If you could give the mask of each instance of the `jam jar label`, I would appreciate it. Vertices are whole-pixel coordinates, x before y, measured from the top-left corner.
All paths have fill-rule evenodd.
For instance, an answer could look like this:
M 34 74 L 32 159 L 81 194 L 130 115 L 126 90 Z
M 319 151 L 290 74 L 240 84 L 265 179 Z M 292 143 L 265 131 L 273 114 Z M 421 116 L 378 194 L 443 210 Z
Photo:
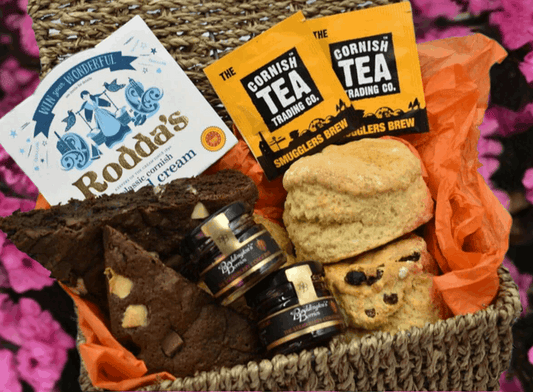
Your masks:
M 241 286 L 245 278 L 261 267 L 271 262 L 282 253 L 278 245 L 267 230 L 263 230 L 245 241 L 238 250 L 226 257 L 218 260 L 203 271 L 201 277 L 215 297 L 219 297 L 228 289 L 235 286 Z
M 260 339 L 268 350 L 306 334 L 325 328 L 336 325 L 342 325 L 344 321 L 334 297 L 323 297 L 318 300 L 302 305 L 297 305 L 278 312 L 260 321 L 258 325 Z

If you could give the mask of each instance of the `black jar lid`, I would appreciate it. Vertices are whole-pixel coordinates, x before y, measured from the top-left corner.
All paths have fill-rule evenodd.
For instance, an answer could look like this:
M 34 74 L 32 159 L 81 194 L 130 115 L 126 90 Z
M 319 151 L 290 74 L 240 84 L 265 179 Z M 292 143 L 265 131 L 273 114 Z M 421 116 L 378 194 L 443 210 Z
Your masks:
M 229 222 L 231 222 L 245 214 L 251 212 L 251 208 L 248 204 L 238 201 L 224 207 L 213 213 L 188 234 L 182 241 L 181 246 L 181 254 L 185 257 L 189 257 L 196 252 L 196 250 L 202 246 L 207 239 L 202 230 L 202 227 L 221 214 L 225 215 Z
M 285 287 L 290 289 L 292 294 L 296 296 L 292 283 L 287 277 L 285 271 L 304 265 L 309 265 L 312 275 L 317 275 L 324 276 L 325 272 L 321 263 L 317 261 L 303 261 L 281 269 L 273 273 L 245 294 L 246 301 L 250 307 L 255 307 L 264 301 L 269 299 L 273 289 Z

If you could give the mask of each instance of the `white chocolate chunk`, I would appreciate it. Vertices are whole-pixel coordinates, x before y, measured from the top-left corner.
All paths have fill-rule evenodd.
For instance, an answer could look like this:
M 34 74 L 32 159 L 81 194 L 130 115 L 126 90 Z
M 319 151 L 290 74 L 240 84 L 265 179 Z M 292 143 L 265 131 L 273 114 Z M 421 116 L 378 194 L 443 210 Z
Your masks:
M 115 273 L 111 268 L 106 268 L 104 272 L 108 278 L 109 292 L 117 296 L 121 299 L 125 298 L 130 294 L 133 287 L 133 282 L 129 279 L 125 277 Z
M 131 328 L 145 326 L 149 323 L 147 319 L 148 315 L 148 311 L 145 305 L 129 305 L 126 309 L 123 319 L 122 324 L 122 328 Z
M 186 189 L 192 193 L 192 194 L 197 195 L 198 193 L 197 189 L 192 186 L 193 185 L 188 185 Z
M 209 217 L 209 213 L 206 207 L 200 202 L 198 202 L 194 208 L 194 209 L 191 215 L 191 219 L 204 219 L 208 217 Z
M 154 186 L 153 189 L 154 194 L 158 196 L 161 196 L 164 191 L 165 191 L 166 187 L 167 186 L 161 185 L 156 185 L 158 186 Z

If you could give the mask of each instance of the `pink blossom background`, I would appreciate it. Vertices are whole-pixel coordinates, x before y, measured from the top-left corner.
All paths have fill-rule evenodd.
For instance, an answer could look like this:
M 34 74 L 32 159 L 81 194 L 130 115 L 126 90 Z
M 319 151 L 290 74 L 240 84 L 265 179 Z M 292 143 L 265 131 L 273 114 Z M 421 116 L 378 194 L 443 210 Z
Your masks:
M 75 370 L 79 365 L 79 357 L 76 364 L 75 337 L 75 322 L 73 305 L 50 276 L 50 272 L 18 249 L 0 231 L 0 390 L 12 392 L 33 391 L 40 392 L 80 390 L 76 373 L 68 363 L 70 358 Z M 39 83 L 39 51 L 32 28 L 32 20 L 27 14 L 27 0 L 15 1 L 0 0 L 0 118 L 32 93 Z M 9 216 L 16 210 L 27 211 L 34 208 L 38 190 L 0 145 L 0 216 Z
M 504 207 L 513 215 L 513 229 L 510 240 L 511 246 L 504 262 L 519 287 L 523 311 L 513 330 L 515 341 L 511 368 L 501 377 L 501 392 L 533 391 L 533 318 L 528 293 L 533 281 L 533 266 L 528 263 L 533 244 L 533 0 L 412 0 L 418 42 L 481 32 L 500 42 L 509 52 L 508 60 L 491 71 L 491 99 L 482 125 L 478 149 L 482 166 L 479 170 Z M 79 361 L 75 348 L 75 317 L 72 302 L 50 277 L 50 273 L 38 263 L 16 249 L 6 238 L 5 234 L 0 231 L 0 390 L 13 392 L 32 391 L 42 392 L 80 390 L 76 380 Z M 39 83 L 39 51 L 32 28 L 32 20 L 27 14 L 27 0 L 0 0 L 0 118 L 31 94 Z M 28 211 L 34 207 L 38 190 L 0 145 L 0 216 L 7 216 L 17 210 Z

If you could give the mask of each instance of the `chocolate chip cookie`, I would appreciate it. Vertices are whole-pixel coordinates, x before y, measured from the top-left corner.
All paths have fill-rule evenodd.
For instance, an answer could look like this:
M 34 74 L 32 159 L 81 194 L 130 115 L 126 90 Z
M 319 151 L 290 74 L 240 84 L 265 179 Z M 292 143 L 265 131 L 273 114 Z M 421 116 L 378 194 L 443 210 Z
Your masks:
M 422 298 L 431 302 L 430 288 L 432 275 L 424 272 L 424 265 L 433 265 L 431 256 L 427 251 L 424 240 L 413 234 L 382 247 L 359 256 L 338 263 L 325 265 L 326 280 L 330 289 L 343 311 L 348 325 L 354 328 L 361 328 L 367 330 L 373 330 L 380 329 L 387 324 L 401 312 L 414 293 L 423 290 Z

